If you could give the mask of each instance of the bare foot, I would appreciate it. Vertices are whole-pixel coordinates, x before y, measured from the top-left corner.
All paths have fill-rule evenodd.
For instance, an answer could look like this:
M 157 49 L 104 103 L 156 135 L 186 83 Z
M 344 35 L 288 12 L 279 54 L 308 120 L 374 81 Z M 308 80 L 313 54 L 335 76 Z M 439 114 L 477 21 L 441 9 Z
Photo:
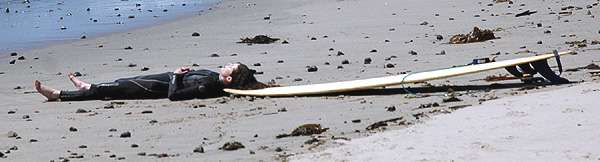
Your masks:
M 78 90 L 86 90 L 90 89 L 91 84 L 90 84 L 83 82 L 77 78 L 76 78 L 74 74 L 69 72 L 68 75 L 71 81 L 77 89 Z
M 35 86 L 37 91 L 44 96 L 50 101 L 56 100 L 59 99 L 61 91 L 57 90 L 41 84 L 38 80 L 35 80 Z

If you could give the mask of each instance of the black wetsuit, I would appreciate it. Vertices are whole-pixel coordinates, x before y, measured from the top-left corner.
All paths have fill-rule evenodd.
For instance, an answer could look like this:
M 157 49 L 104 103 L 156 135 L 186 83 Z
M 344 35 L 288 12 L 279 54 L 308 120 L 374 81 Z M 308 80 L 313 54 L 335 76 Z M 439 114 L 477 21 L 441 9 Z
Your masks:
M 63 101 L 100 100 L 121 99 L 149 99 L 168 98 L 173 101 L 178 100 L 185 100 L 199 98 L 207 98 L 223 96 L 227 94 L 223 90 L 224 86 L 222 81 L 219 78 L 219 73 L 214 72 L 207 70 L 197 70 L 183 74 L 176 74 L 169 72 L 159 74 L 140 76 L 129 78 L 122 78 L 110 83 L 92 84 L 89 90 L 69 91 L 61 91 L 60 99 Z

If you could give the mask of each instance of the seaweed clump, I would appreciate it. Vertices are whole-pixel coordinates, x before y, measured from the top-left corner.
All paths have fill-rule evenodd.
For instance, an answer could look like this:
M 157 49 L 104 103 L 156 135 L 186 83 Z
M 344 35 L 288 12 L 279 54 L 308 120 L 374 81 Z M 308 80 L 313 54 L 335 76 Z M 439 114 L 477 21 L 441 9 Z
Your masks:
M 241 41 L 236 43 L 256 44 L 267 44 L 272 43 L 278 40 L 280 40 L 280 38 L 272 38 L 266 35 L 256 35 L 255 37 L 251 38 L 250 37 L 244 38 L 240 38 Z
M 450 44 L 461 44 L 477 42 L 482 42 L 487 40 L 496 39 L 492 30 L 487 29 L 481 30 L 477 27 L 474 27 L 473 31 L 472 31 L 468 34 L 459 34 L 454 36 L 450 38 Z
M 319 124 L 307 124 L 300 126 L 294 130 L 293 130 L 291 134 L 281 134 L 275 137 L 277 138 L 281 138 L 293 136 L 309 135 L 316 134 L 320 134 L 328 130 L 330 128 L 324 128 Z
M 243 148 L 245 148 L 245 146 L 239 142 L 235 141 L 231 142 L 228 142 L 224 144 L 221 148 L 223 150 L 235 150 Z

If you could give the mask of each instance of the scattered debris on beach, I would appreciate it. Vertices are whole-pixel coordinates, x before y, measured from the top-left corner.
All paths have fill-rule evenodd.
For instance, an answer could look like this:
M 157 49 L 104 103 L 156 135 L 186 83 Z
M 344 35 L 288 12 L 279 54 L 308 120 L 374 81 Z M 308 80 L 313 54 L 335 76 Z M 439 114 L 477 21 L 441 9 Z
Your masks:
M 366 127 L 366 130 L 373 130 L 383 126 L 388 126 L 388 122 L 397 122 L 398 120 L 402 120 L 401 121 L 397 123 L 399 123 L 399 125 L 407 125 L 406 121 L 401 119 L 403 119 L 403 117 L 396 117 L 398 118 L 394 118 L 386 120 L 375 122 L 376 123 L 369 125 L 370 126 Z
M 492 30 L 487 29 L 481 30 L 477 27 L 474 27 L 473 31 L 472 31 L 468 34 L 459 34 L 451 37 L 449 43 L 452 44 L 461 44 L 477 42 L 482 42 L 487 40 L 496 39 Z
M 588 41 L 585 39 L 581 41 L 566 41 L 565 44 L 570 44 L 570 47 L 577 47 L 581 48 L 583 47 L 587 47 Z M 594 40 L 588 43 L 591 45 L 595 45 L 600 44 L 600 41 Z
M 596 70 L 600 69 L 600 66 L 597 65 L 593 63 L 590 63 L 589 65 L 581 67 L 566 69 L 565 71 L 573 72 L 578 71 L 583 69 Z
M 319 124 L 306 124 L 301 126 L 300 126 L 294 130 L 293 130 L 291 134 L 281 134 L 275 137 L 277 138 L 281 138 L 293 136 L 298 136 L 305 135 L 303 136 L 315 134 L 320 134 L 328 130 L 330 128 L 324 128 Z
M 236 43 L 256 44 L 269 44 L 274 42 L 278 40 L 280 40 L 280 38 L 272 38 L 266 35 L 256 35 L 255 37 L 251 38 L 250 37 L 244 38 L 240 38 L 241 41 Z

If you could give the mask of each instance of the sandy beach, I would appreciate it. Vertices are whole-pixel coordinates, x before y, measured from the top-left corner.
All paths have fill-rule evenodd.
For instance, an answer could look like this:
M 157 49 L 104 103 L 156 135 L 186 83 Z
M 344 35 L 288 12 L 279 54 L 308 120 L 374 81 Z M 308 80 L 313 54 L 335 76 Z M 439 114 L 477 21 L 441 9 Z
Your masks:
M 0 126 L 0 149 L 8 161 L 154 161 L 281 161 L 286 160 L 319 161 L 571 161 L 597 160 L 600 156 L 594 142 L 598 137 L 595 103 L 600 83 L 594 69 L 579 68 L 600 62 L 600 45 L 592 42 L 600 40 L 600 23 L 595 16 L 600 12 L 598 1 L 556 1 L 532 2 L 454 1 L 450 0 L 432 1 L 352 0 L 320 1 L 235 0 L 217 4 L 209 11 L 174 22 L 116 34 L 20 52 L 15 56 L 0 59 Z M 67 72 L 81 72 L 81 80 L 91 83 L 109 82 L 119 78 L 167 72 L 183 66 L 217 71 L 219 66 L 239 61 L 262 73 L 255 76 L 264 83 L 272 79 L 281 86 L 299 85 L 371 78 L 463 65 L 477 58 L 492 58 L 499 61 L 550 53 L 554 50 L 578 52 L 561 57 L 564 72 L 560 75 L 573 83 L 556 85 L 544 83 L 526 84 L 517 79 L 488 82 L 486 76 L 509 74 L 502 69 L 408 85 L 410 91 L 433 95 L 429 97 L 420 97 L 408 94 L 399 86 L 328 95 L 272 98 L 250 97 L 225 97 L 172 102 L 167 99 L 63 102 L 47 102 L 33 87 L 34 79 L 60 90 L 76 90 L 67 77 Z M 447 44 L 453 35 L 469 33 L 475 27 L 492 30 L 498 39 L 466 44 Z M 274 137 L 287 133 L 304 124 L 317 124 L 330 129 L 318 135 L 281 138 Z M 239 44 L 240 39 L 260 34 L 282 39 L 270 44 Z M 239 141 L 245 148 L 228 152 L 220 149 L 226 142 Z M 465 95 L 458 96 L 459 102 L 443 102 L 449 89 Z M 366 130 L 368 126 L 386 120 L 389 125 Z M 318 66 L 317 72 L 307 72 L 306 66 Z M 554 59 L 548 59 L 553 70 L 558 70 Z M 537 12 L 523 16 L 514 16 L 528 10 Z M 130 132 L 131 137 L 121 138 L 121 133 Z M 371 64 L 363 64 L 366 58 L 372 59 Z M 204 153 L 193 152 L 202 146 Z M 565 42 L 584 41 L 573 45 Z M 196 31 L 201 36 L 191 36 Z

